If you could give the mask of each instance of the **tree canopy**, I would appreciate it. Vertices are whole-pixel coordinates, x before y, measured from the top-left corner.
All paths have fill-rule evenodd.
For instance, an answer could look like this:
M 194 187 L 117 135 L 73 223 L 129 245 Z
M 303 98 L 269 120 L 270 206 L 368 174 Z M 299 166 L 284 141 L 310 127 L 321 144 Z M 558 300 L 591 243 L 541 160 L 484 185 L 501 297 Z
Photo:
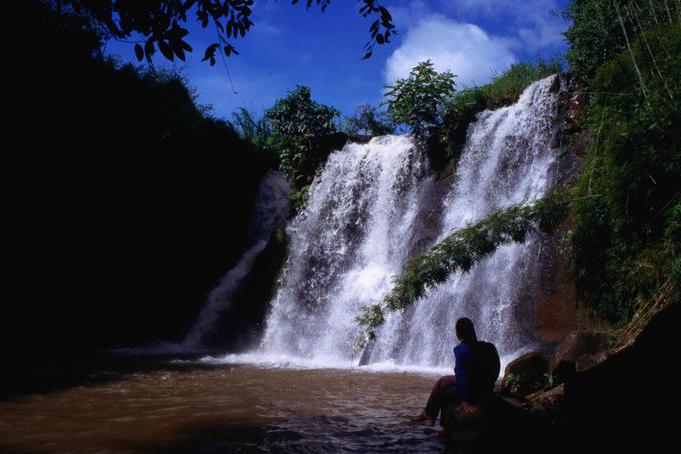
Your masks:
M 386 100 L 388 114 L 395 123 L 408 125 L 414 134 L 418 135 L 429 127 L 441 124 L 445 108 L 445 101 L 453 95 L 455 91 L 454 73 L 447 71 L 438 74 L 430 60 L 425 60 L 412 69 L 408 77 L 396 80 L 394 85 L 387 86 Z
M 395 131 L 395 125 L 387 117 L 386 112 L 380 111 L 375 107 L 368 104 L 358 106 L 353 114 L 346 118 L 344 128 L 349 134 L 360 135 L 370 135 L 375 136 L 391 134 Z
M 281 143 L 279 147 L 280 169 L 293 183 L 297 183 L 296 178 L 301 175 L 306 167 L 315 166 L 310 161 L 315 159 L 312 155 L 313 139 L 332 133 L 337 130 L 333 120 L 340 115 L 339 111 L 332 107 L 312 101 L 310 87 L 299 85 L 284 98 L 277 100 L 273 107 L 266 111 L 266 118 L 271 122 L 272 128 L 279 137 Z
M 141 61 L 146 58 L 149 63 L 158 49 L 165 58 L 172 61 L 177 57 L 184 61 L 186 52 L 193 52 L 192 48 L 185 40 L 190 33 L 186 26 L 192 15 L 204 29 L 210 26 L 215 28 L 217 39 L 205 49 L 203 60 L 214 66 L 219 51 L 228 56 L 238 53 L 233 43 L 236 39 L 245 37 L 254 24 L 251 19 L 255 0 L 55 0 L 58 8 L 69 8 L 92 19 L 103 26 L 115 39 L 128 41 L 134 45 L 136 57 Z M 390 42 L 390 36 L 396 32 L 392 17 L 388 10 L 375 0 L 357 0 L 362 4 L 358 11 L 362 16 L 375 18 L 369 27 L 370 37 L 364 48 L 364 59 L 371 57 L 375 44 L 381 45 Z M 308 11 L 314 4 L 324 12 L 332 0 L 304 0 Z M 296 5 L 300 0 L 291 0 L 291 4 Z

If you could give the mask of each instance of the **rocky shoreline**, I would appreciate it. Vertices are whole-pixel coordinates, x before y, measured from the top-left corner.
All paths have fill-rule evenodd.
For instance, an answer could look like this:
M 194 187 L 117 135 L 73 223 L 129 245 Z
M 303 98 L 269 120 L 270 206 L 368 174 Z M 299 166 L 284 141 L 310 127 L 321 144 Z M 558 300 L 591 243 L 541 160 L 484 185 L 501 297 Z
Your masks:
M 489 452 L 492 448 L 521 449 L 525 452 L 572 452 L 576 449 L 599 450 L 630 449 L 632 445 L 663 446 L 669 442 L 679 391 L 673 382 L 675 365 L 671 356 L 670 344 L 681 316 L 681 304 L 672 304 L 656 313 L 631 345 L 619 350 L 609 348 L 607 336 L 588 330 L 576 330 L 567 335 L 548 356 L 541 352 L 528 353 L 508 364 L 496 392 L 481 402 L 478 411 L 472 415 L 460 415 L 455 407 L 444 409 L 442 422 L 449 452 Z

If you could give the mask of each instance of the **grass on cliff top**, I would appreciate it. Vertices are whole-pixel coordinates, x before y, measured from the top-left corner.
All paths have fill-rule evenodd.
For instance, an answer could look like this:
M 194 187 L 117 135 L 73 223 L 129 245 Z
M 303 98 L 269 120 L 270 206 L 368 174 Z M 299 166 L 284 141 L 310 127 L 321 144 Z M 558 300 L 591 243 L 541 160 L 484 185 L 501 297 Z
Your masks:
M 511 65 L 508 69 L 501 74 L 493 78 L 492 82 L 480 88 L 485 99 L 486 103 L 486 108 L 493 109 L 512 104 L 517 101 L 522 92 L 532 83 L 554 74 L 560 74 L 562 71 L 562 65 L 560 61 L 556 60 L 545 62 L 540 60 L 538 63 L 519 63 Z

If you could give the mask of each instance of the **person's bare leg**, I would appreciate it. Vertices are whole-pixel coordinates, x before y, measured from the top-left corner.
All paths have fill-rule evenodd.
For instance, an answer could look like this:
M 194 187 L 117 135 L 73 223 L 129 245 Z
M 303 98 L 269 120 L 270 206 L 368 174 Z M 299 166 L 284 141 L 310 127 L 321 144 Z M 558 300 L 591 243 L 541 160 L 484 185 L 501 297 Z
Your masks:
M 442 376 L 436 383 L 435 383 L 425 408 L 422 413 L 412 419 L 413 422 L 420 422 L 427 425 L 433 426 L 441 409 L 445 403 L 445 399 L 449 393 L 456 385 L 455 375 Z

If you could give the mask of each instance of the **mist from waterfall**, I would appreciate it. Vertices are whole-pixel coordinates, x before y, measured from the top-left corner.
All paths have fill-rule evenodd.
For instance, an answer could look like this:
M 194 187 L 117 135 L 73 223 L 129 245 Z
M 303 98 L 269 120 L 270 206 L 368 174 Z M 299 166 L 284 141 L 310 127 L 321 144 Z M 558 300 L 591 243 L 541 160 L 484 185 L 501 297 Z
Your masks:
M 427 158 L 407 136 L 385 136 L 372 139 L 368 144 L 349 144 L 331 155 L 311 186 L 307 203 L 288 226 L 289 254 L 272 301 L 262 342 L 250 355 L 242 355 L 240 361 L 272 360 L 325 366 L 357 365 L 359 353 L 352 347 L 359 329 L 355 319 L 363 306 L 382 299 L 408 260 L 432 247 L 449 233 L 483 218 L 497 209 L 543 197 L 556 179 L 555 166 L 559 152 L 556 140 L 560 131 L 558 116 L 558 77 L 553 76 L 530 85 L 515 104 L 492 111 L 483 111 L 469 127 L 467 140 L 454 175 L 440 180 L 430 170 Z M 430 289 L 424 297 L 402 313 L 389 314 L 370 352 L 369 363 L 374 366 L 417 368 L 449 368 L 453 362 L 452 348 L 455 344 L 453 325 L 457 318 L 466 315 L 474 321 L 480 338 L 495 342 L 502 356 L 516 353 L 534 342 L 534 310 L 531 291 L 538 278 L 539 239 L 531 234 L 523 244 L 505 245 L 464 274 L 456 273 L 443 285 Z

